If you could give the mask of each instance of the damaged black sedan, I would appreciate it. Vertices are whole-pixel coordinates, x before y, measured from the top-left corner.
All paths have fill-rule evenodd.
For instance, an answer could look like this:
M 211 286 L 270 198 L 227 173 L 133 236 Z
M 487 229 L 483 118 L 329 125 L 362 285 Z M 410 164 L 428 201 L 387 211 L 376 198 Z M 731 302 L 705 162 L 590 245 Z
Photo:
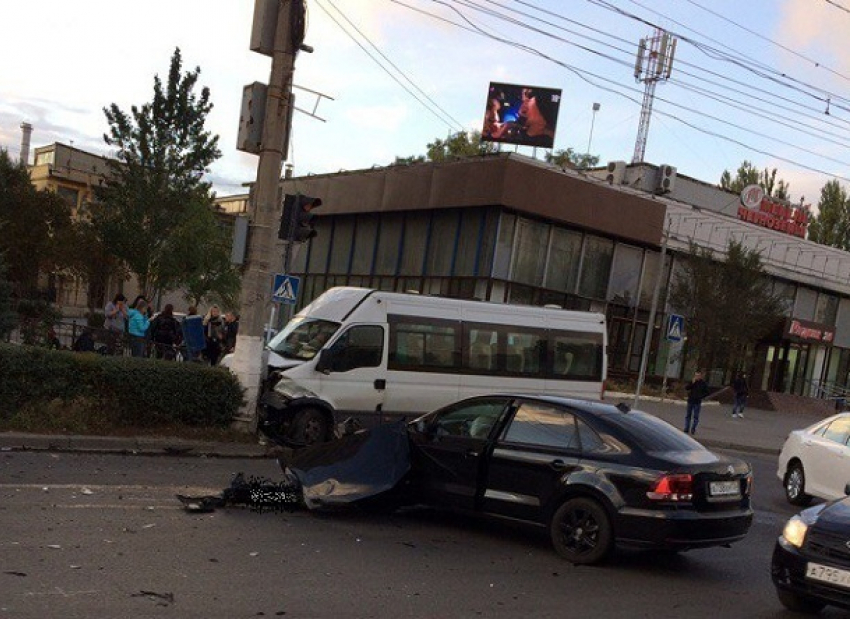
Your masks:
M 655 417 L 626 407 L 572 399 L 518 395 L 473 397 L 426 415 L 407 425 L 406 449 L 372 450 L 369 463 L 354 467 L 345 458 L 337 472 L 323 456 L 319 477 L 336 479 L 333 484 L 312 484 L 318 488 L 359 488 L 358 470 L 367 470 L 372 485 L 383 460 L 395 495 L 409 502 L 459 509 L 525 521 L 548 528 L 558 554 L 576 564 L 594 564 L 608 557 L 616 545 L 679 550 L 727 545 L 745 538 L 753 517 L 750 501 L 752 470 L 747 462 L 712 453 L 695 440 Z M 310 448 L 295 460 L 310 461 L 320 451 L 340 450 L 330 443 Z M 316 475 L 316 468 L 303 467 L 295 473 Z

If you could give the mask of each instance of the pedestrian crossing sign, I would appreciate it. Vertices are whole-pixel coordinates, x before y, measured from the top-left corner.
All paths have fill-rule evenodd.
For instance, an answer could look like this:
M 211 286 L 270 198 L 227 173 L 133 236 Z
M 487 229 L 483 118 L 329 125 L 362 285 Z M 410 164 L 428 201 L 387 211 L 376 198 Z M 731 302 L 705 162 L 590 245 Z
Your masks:
M 668 316 L 668 323 L 667 328 L 666 339 L 671 342 L 681 342 L 683 338 L 684 328 L 684 317 L 680 315 L 672 314 Z
M 297 300 L 300 283 L 300 278 L 293 276 L 279 273 L 274 276 L 273 291 L 273 301 L 277 303 L 291 304 L 295 304 Z

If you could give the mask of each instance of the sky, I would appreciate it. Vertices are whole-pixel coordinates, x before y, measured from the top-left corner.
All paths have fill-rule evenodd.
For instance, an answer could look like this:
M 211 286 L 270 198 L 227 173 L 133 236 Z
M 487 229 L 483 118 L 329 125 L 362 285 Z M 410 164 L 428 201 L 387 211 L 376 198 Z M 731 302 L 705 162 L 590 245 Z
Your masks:
M 298 176 L 391 165 L 395 157 L 424 154 L 428 143 L 460 130 L 480 130 L 490 81 L 558 88 L 563 92 L 554 147 L 598 154 L 601 162 L 633 159 L 644 88 L 633 76 L 637 43 L 660 27 L 678 37 L 671 78 L 657 84 L 644 161 L 675 166 L 681 173 L 715 185 L 725 169 L 733 171 L 746 159 L 760 168 L 778 168 L 778 176 L 790 183 L 792 201 L 817 204 L 821 187 L 831 179 L 850 187 L 850 59 L 844 44 L 850 25 L 850 0 L 459 0 L 308 0 L 309 22 L 305 41 L 315 52 L 297 55 L 294 84 L 330 96 L 320 101 L 307 91 L 296 89 L 297 107 L 322 117 L 322 121 L 296 111 L 288 160 Z M 123 0 L 31 0 L 4 3 L 0 35 L 0 147 L 19 157 L 22 121 L 34 125 L 32 147 L 63 142 L 101 155 L 111 154 L 102 137 L 108 128 L 102 109 L 113 102 L 125 110 L 151 100 L 154 74 L 166 76 L 173 49 L 181 48 L 185 69 L 201 67 L 200 85 L 209 86 L 214 106 L 206 126 L 220 136 L 221 158 L 211 166 L 209 178 L 220 196 L 241 193 L 256 176 L 257 157 L 235 149 L 243 85 L 268 81 L 271 60 L 249 50 L 253 0 L 151 0 L 132 4 Z M 542 158 L 543 150 L 519 147 L 517 152 Z

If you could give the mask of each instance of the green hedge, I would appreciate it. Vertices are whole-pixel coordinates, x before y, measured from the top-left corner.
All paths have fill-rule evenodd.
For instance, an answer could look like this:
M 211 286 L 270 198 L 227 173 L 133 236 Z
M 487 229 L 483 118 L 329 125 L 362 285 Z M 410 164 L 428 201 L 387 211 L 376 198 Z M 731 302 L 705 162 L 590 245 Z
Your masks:
M 9 420 L 24 411 L 56 409 L 57 403 L 69 403 L 89 409 L 96 408 L 112 424 L 118 427 L 151 427 L 176 423 L 204 427 L 224 427 L 230 423 L 243 401 L 243 391 L 237 379 L 228 370 L 199 364 L 124 357 L 110 357 L 87 353 L 49 350 L 35 347 L 0 344 L 0 419 Z

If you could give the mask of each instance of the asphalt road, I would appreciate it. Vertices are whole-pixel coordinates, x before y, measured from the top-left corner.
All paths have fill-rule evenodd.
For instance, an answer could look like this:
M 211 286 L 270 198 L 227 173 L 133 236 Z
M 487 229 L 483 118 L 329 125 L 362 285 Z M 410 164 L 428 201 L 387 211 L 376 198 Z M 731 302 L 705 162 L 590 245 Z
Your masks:
M 274 461 L 7 452 L 0 454 L 0 618 L 99 617 L 423 617 L 582 617 L 771 618 L 794 617 L 778 603 L 769 576 L 769 559 L 776 536 L 795 509 L 785 503 L 771 456 L 740 454 L 754 465 L 756 520 L 747 539 L 733 547 L 694 551 L 678 555 L 620 551 L 605 567 L 575 567 L 556 557 L 544 532 L 511 524 L 425 509 L 411 509 L 389 516 L 376 516 L 354 511 L 320 514 L 306 512 L 262 514 L 231 507 L 205 515 L 184 512 L 174 494 L 217 493 L 229 484 L 233 472 L 278 479 L 279 472 Z M 845 616 L 836 610 L 826 610 L 824 617 Z

